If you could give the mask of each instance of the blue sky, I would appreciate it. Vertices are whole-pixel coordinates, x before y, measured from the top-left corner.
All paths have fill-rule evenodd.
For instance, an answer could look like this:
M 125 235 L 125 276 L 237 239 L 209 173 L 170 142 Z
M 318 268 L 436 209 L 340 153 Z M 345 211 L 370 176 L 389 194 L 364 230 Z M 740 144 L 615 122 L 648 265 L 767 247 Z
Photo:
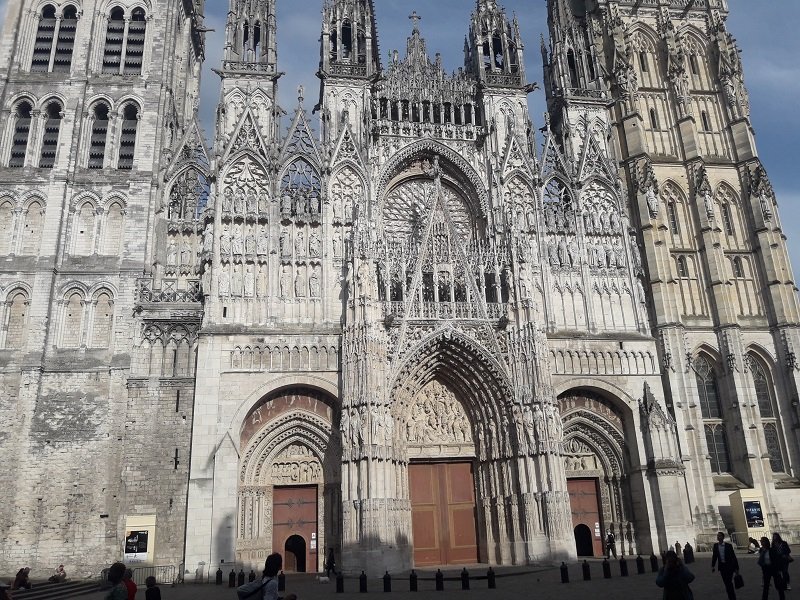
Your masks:
M 793 0 L 770 2 L 747 0 L 729 0 L 730 8 L 729 29 L 736 37 L 742 49 L 748 87 L 751 94 L 753 123 L 760 152 L 778 194 L 778 201 L 794 264 L 800 270 L 800 185 L 797 143 L 800 132 L 800 111 L 794 103 L 800 96 L 800 40 L 796 30 L 800 23 L 800 2 Z M 455 69 L 463 63 L 462 47 L 475 0 L 375 0 L 382 57 L 386 57 L 391 49 L 404 50 L 406 38 L 410 31 L 409 13 L 414 9 L 423 16 L 421 27 L 431 53 L 441 52 L 447 69 Z M 284 108 L 292 110 L 296 104 L 296 89 L 301 82 L 305 87 L 306 104 L 309 109 L 317 102 L 318 82 L 315 76 L 319 59 L 319 37 L 322 0 L 278 0 L 278 44 L 279 68 L 287 74 L 280 81 L 279 99 Z M 206 67 L 203 74 L 202 121 L 210 135 L 219 94 L 219 79 L 211 71 L 221 60 L 228 0 L 206 0 L 206 24 L 217 31 L 208 34 Z M 541 81 L 540 34 L 547 32 L 545 0 L 500 0 L 509 12 L 517 12 L 526 46 L 528 80 Z M 537 127 L 542 125 L 543 92 L 539 91 L 531 95 L 531 115 Z M 8 0 L 0 0 L 0 19 L 4 15 Z

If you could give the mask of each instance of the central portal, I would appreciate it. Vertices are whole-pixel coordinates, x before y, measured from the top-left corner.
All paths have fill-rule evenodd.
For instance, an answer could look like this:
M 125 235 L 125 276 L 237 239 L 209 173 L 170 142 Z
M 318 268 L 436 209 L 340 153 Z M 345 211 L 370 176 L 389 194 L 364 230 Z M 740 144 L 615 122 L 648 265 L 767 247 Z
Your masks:
M 409 476 L 414 544 L 414 561 L 416 566 L 426 566 L 456 564 L 470 564 L 479 562 L 477 539 L 477 525 L 473 466 L 471 462 L 444 462 L 440 463 L 410 463 Z

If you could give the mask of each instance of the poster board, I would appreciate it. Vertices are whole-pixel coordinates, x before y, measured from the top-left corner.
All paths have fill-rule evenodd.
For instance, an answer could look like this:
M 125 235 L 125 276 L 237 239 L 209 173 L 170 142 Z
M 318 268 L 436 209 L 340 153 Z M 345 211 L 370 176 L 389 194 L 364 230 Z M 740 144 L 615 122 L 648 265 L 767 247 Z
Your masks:
M 155 515 L 127 517 L 123 543 L 123 559 L 126 564 L 153 564 L 155 556 L 156 520 Z

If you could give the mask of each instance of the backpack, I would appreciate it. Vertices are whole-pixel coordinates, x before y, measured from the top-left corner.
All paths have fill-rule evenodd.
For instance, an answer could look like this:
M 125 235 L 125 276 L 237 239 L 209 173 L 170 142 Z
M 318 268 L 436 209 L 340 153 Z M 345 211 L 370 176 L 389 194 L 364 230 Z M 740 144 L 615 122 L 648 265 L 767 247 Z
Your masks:
M 259 581 L 255 580 L 238 587 L 237 590 L 237 595 L 240 600 L 244 600 L 252 598 L 255 600 L 256 594 L 260 593 L 273 578 L 269 578 L 265 581 Z

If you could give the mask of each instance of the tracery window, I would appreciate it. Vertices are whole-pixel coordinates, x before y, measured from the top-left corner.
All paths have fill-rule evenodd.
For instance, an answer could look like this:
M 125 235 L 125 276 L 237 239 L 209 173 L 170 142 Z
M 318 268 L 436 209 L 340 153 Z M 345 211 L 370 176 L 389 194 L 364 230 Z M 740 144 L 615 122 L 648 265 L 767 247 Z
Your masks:
M 709 360 L 704 356 L 700 356 L 695 359 L 694 364 L 695 376 L 700 402 L 701 412 L 704 419 L 718 419 L 722 418 L 722 412 L 720 404 L 718 384 L 715 371 Z
M 88 165 L 88 169 L 102 169 L 105 163 L 107 140 L 109 125 L 109 119 L 110 107 L 104 102 L 99 102 L 93 107 L 92 114 L 90 142 Z
M 771 386 L 764 369 L 758 361 L 753 358 L 750 365 L 760 414 L 762 418 L 770 418 L 774 417 L 773 402 Z
M 731 467 L 728 443 L 725 427 L 722 423 L 705 425 L 706 440 L 709 453 L 711 468 L 712 473 L 721 474 L 731 472 Z
M 117 168 L 120 170 L 131 170 L 133 167 L 137 137 L 139 115 L 137 106 L 132 103 L 127 103 L 122 110 L 123 121 L 122 119 Z
M 9 294 L 6 306 L 7 313 L 5 327 L 5 340 L 4 347 L 10 349 L 19 349 L 24 348 L 26 338 L 29 303 L 29 299 L 27 293 L 22 290 L 13 291 Z
M 669 223 L 670 230 L 673 235 L 680 235 L 680 227 L 678 219 L 676 207 L 674 202 L 670 202 L 667 206 Z
M 46 117 L 41 146 L 39 165 L 40 168 L 51 168 L 55 165 L 62 115 L 62 107 L 57 101 L 51 101 L 46 108 Z
M 770 463 L 771 470 L 775 473 L 782 473 L 786 472 L 780 437 L 776 423 L 768 423 L 764 425 L 764 431 L 765 441 Z
M 19 168 L 24 166 L 29 139 L 32 115 L 32 104 L 26 100 L 22 100 L 17 106 L 15 112 L 14 129 L 9 162 L 9 167 L 14 167 Z

